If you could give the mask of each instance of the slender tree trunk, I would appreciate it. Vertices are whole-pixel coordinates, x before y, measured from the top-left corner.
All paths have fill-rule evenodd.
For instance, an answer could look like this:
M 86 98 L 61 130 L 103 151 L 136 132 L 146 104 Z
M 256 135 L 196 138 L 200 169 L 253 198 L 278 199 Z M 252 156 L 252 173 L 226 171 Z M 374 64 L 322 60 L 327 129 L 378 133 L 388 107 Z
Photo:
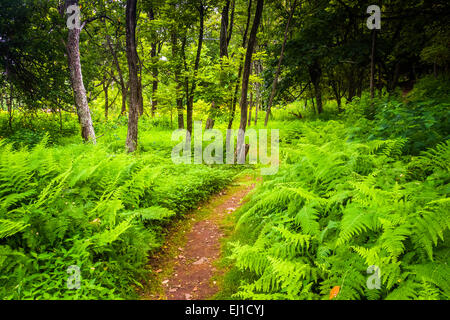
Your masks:
M 213 128 L 215 123 L 215 112 L 217 111 L 218 107 L 216 107 L 215 102 L 216 101 L 212 101 L 211 106 L 209 113 L 209 115 L 205 126 L 205 130 L 209 130 Z
M 234 121 L 236 107 L 238 94 L 242 75 L 243 66 L 242 61 L 243 63 L 243 56 L 240 57 L 238 75 L 237 81 L 235 86 L 235 90 L 232 101 L 231 108 L 231 112 L 228 127 L 229 131 L 231 129 Z M 252 0 L 249 1 L 249 2 L 247 14 L 247 18 L 246 27 L 244 32 L 242 44 L 242 48 L 246 49 L 247 40 L 247 36 L 250 23 L 251 16 Z
M 353 67 L 351 67 L 349 73 L 348 71 L 349 76 L 347 77 L 348 85 L 348 93 L 347 100 L 351 102 L 356 94 L 356 80 L 355 71 Z
M 63 128 L 62 113 L 62 112 L 61 108 L 58 108 L 59 116 L 60 131 L 62 134 Z
M 124 115 L 126 113 L 127 107 L 126 103 L 128 94 L 128 89 L 126 88 L 122 88 L 122 93 L 121 91 L 122 96 L 122 100 L 121 115 Z
M 111 53 L 113 60 L 115 66 L 119 77 L 118 82 L 116 78 L 116 82 L 120 85 L 121 90 L 122 100 L 121 115 L 124 115 L 126 112 L 126 107 L 127 93 L 129 84 L 125 84 L 125 83 L 122 71 L 117 55 L 117 53 L 112 44 L 109 35 L 107 35 L 106 38 L 107 44 Z
M 341 89 L 339 82 L 338 84 L 338 80 L 332 80 L 330 83 L 331 87 L 335 97 L 337 103 L 338 109 L 338 113 L 342 112 L 341 111 L 341 96 L 340 87 Z
M 235 86 L 235 90 L 233 96 L 231 107 L 231 110 L 229 122 L 227 127 L 229 130 L 231 129 L 233 124 L 236 111 L 236 107 L 238 94 L 240 85 L 240 80 L 239 80 L 242 76 L 242 68 L 243 70 L 242 64 L 239 68 L 238 75 L 238 80 Z
M 309 71 L 310 77 L 314 87 L 314 92 L 316 100 L 317 106 L 317 113 L 320 114 L 323 112 L 321 86 L 320 82 L 322 73 L 320 65 L 318 61 L 319 60 L 315 60 L 311 66 L 309 66 Z
M 138 104 L 139 116 L 142 116 L 144 113 L 143 97 L 142 92 L 142 61 L 141 63 L 138 59 Z
M 254 125 L 257 126 L 258 116 L 258 112 L 259 106 L 258 101 L 255 106 L 255 114 Z
M 248 127 L 250 127 L 251 126 L 252 114 L 253 100 L 253 91 L 251 91 L 250 94 L 250 98 L 248 119 Z
M 151 116 L 154 117 L 155 115 L 158 103 L 157 96 L 156 96 L 158 89 L 158 82 L 157 78 L 159 74 L 158 68 L 156 67 L 154 67 L 153 71 L 153 75 L 154 79 L 152 83 L 152 99 Z
M 138 64 L 138 58 L 136 44 L 136 36 L 135 32 L 136 28 L 136 10 L 137 0 L 127 0 L 126 9 L 126 50 L 128 63 L 129 73 L 130 97 L 130 101 L 128 119 L 128 130 L 126 142 L 126 147 L 128 152 L 133 152 L 137 149 L 138 135 L 139 102 L 139 84 L 138 73 L 139 69 Z
M 109 85 L 107 82 L 106 78 L 104 78 L 103 87 L 104 94 L 105 98 L 105 120 L 108 121 L 108 117 L 109 99 L 108 91 Z
M 376 29 L 373 29 L 372 32 L 372 40 L 371 59 L 371 65 L 370 84 L 370 95 L 372 100 L 374 99 L 375 85 L 375 55 L 376 35 Z
M 249 38 L 245 60 L 244 67 L 242 83 L 242 89 L 240 105 L 241 105 L 241 117 L 237 145 L 237 152 L 239 163 L 245 162 L 245 133 L 247 122 L 247 96 L 249 83 L 249 79 L 251 70 L 252 57 L 256 42 L 257 33 L 260 23 L 263 10 L 264 0 L 257 0 L 257 4 L 253 23 Z
M 227 45 L 228 47 L 231 39 L 231 38 L 233 30 L 234 23 L 235 7 L 235 0 L 232 0 L 231 7 L 231 16 L 229 24 L 229 28 L 227 34 Z
M 254 123 L 256 127 L 258 120 L 258 112 L 261 107 L 262 109 L 262 100 L 261 85 L 260 83 L 256 83 L 256 99 L 255 114 L 255 118 Z M 254 64 L 255 72 L 258 76 L 259 75 L 262 73 L 262 65 L 260 60 L 257 61 L 256 60 Z
M 13 86 L 11 82 L 10 84 L 10 89 L 9 100 L 7 105 L 8 113 L 8 125 L 11 132 L 12 130 L 12 120 L 13 102 Z
M 224 56 L 228 56 L 228 32 L 229 16 L 230 0 L 227 0 L 225 5 L 222 11 L 221 21 L 220 40 L 220 58 L 221 60 Z M 219 105 L 217 105 L 213 102 L 211 106 L 205 128 L 207 130 L 213 128 L 215 122 L 214 119 L 216 115 Z
M 82 138 L 86 141 L 90 141 L 95 144 L 96 140 L 95 133 L 92 121 L 85 88 L 84 86 L 80 59 L 79 42 L 81 29 L 73 28 L 74 29 L 69 29 L 68 38 L 66 45 L 71 82 L 74 94 L 74 98 L 79 122 L 80 124 Z M 71 5 L 78 5 L 78 0 L 65 0 L 64 12 Z
M 394 72 L 391 83 L 390 82 L 389 91 L 392 92 L 393 92 L 397 86 L 400 73 L 400 64 L 398 61 L 395 65 Z
M 227 0 L 224 7 L 222 11 L 221 20 L 220 42 L 220 58 L 225 57 L 223 56 L 228 56 L 228 32 L 229 16 L 230 0 Z
M 204 14 L 205 8 L 202 0 L 199 7 L 200 22 L 200 26 L 198 40 L 198 44 L 196 58 L 194 66 L 194 76 L 192 80 L 190 91 L 187 101 L 187 130 L 192 136 L 193 118 L 193 113 L 194 95 L 196 87 L 196 80 L 200 62 L 202 47 L 203 43 L 204 27 Z
M 289 27 L 294 13 L 296 8 L 297 0 L 294 0 L 294 2 L 291 8 L 288 20 L 286 26 L 284 34 L 284 38 L 278 63 L 272 86 L 272 89 L 268 104 L 264 125 L 267 126 L 269 119 L 269 117 L 271 110 L 276 91 L 279 76 L 281 71 L 281 67 L 284 56 L 285 48 L 287 40 Z
M 159 74 L 156 56 L 157 58 L 157 43 L 156 41 L 151 44 L 152 71 L 153 80 L 152 83 L 152 99 L 151 114 L 152 118 L 154 118 L 158 102 L 157 103 L 156 93 L 158 89 L 158 79 L 157 79 Z M 155 16 L 153 8 L 149 8 L 148 14 L 150 21 L 151 21 L 155 20 Z

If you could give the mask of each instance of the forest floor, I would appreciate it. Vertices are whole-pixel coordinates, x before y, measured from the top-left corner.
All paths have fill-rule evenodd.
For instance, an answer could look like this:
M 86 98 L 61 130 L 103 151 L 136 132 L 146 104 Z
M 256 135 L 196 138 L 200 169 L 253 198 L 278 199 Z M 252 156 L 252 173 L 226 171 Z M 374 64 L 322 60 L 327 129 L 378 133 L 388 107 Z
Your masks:
M 245 203 L 244 197 L 253 190 L 260 178 L 248 175 L 237 179 L 227 188 L 214 196 L 208 201 L 202 204 L 195 210 L 169 227 L 167 231 L 166 241 L 160 252 L 150 259 L 149 266 L 156 276 L 144 288 L 140 294 L 142 300 L 203 300 L 212 298 L 220 289 L 219 279 L 224 272 L 217 262 L 221 256 L 221 251 L 222 242 L 229 237 L 234 228 L 234 222 L 231 215 Z

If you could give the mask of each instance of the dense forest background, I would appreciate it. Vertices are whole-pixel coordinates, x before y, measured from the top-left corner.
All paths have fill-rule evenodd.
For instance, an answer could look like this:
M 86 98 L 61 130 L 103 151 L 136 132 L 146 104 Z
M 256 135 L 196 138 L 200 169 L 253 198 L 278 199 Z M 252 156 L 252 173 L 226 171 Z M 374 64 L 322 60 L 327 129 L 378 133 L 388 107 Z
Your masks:
M 167 228 L 173 220 L 181 218 L 244 173 L 255 172 L 253 165 L 175 165 L 170 158 L 175 142 L 171 140 L 173 129 L 185 129 L 192 134 L 194 121 L 202 121 L 204 129 L 280 129 L 280 171 L 275 175 L 265 177 L 246 205 L 236 213 L 236 232 L 224 248 L 224 263 L 230 263 L 219 298 L 268 299 L 328 299 L 332 289 L 336 299 L 449 299 L 449 164 L 450 48 L 449 7 L 447 1 L 261 0 L 96 0 L 0 0 L 0 299 L 104 299 L 137 298 L 136 290 L 155 275 L 146 262 L 163 246 Z M 76 265 L 81 271 L 81 285 L 79 290 L 67 290 L 67 267 Z M 374 265 L 381 270 L 381 286 L 374 290 L 366 288 L 367 268 Z M 369 29 L 367 8 L 372 5 L 381 7 L 381 27 Z M 245 138 L 238 136 L 236 153 L 244 151 Z M 76 13 L 71 5 L 81 9 L 80 25 L 76 27 Z

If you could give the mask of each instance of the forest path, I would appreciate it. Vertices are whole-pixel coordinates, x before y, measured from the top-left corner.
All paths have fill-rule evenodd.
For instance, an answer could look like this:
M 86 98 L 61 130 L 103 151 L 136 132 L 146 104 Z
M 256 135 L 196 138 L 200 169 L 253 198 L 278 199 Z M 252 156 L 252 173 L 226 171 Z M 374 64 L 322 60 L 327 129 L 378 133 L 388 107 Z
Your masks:
M 214 196 L 208 201 L 202 204 L 195 210 L 169 228 L 168 227 L 166 242 L 160 253 L 151 259 L 150 267 L 157 276 L 141 294 L 141 299 L 152 300 L 202 300 L 210 298 L 219 291 L 218 282 L 213 280 L 224 272 L 214 265 L 221 255 L 221 240 L 232 232 L 234 225 L 230 215 L 244 204 L 243 200 L 246 195 L 254 189 L 259 178 L 251 176 L 244 176 L 234 181 L 229 187 Z

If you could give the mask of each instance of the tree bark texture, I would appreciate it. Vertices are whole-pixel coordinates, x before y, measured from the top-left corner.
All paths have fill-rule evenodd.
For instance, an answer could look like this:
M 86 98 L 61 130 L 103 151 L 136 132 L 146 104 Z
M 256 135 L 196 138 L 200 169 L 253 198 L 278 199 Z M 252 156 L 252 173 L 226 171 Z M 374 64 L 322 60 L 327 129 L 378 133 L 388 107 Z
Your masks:
M 137 50 L 136 43 L 136 10 L 137 0 L 127 0 L 126 9 L 126 50 L 128 63 L 129 73 L 130 99 L 129 103 L 128 126 L 128 130 L 126 142 L 126 148 L 128 152 L 133 152 L 137 149 L 138 135 L 139 102 L 139 84 L 138 71 L 139 71 Z

